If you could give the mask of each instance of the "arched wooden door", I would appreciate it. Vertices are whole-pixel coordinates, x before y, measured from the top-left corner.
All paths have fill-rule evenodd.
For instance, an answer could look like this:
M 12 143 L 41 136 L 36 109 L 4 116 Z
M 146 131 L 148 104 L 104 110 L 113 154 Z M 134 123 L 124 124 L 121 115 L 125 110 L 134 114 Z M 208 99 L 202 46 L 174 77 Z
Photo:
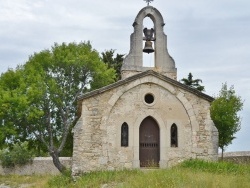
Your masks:
M 159 127 L 156 121 L 151 117 L 146 117 L 142 122 L 140 126 L 139 135 L 139 144 L 140 142 L 139 154 L 140 166 L 143 167 L 157 167 L 159 166 L 160 156 Z

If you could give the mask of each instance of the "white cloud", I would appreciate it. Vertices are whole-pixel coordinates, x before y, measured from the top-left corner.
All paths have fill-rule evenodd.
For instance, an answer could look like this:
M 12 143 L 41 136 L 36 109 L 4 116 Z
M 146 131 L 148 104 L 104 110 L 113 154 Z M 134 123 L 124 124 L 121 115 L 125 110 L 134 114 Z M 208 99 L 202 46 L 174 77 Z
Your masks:
M 202 0 L 198 0 L 163 1 L 157 0 L 151 4 L 161 12 L 166 24 L 164 29 L 168 37 L 168 49 L 171 56 L 175 59 L 178 72 L 178 79 L 188 76 L 189 71 L 193 73 L 194 77 L 202 79 L 208 94 L 213 95 L 218 93 L 222 83 L 228 82 L 228 85 L 234 85 L 237 93 L 245 100 L 245 108 L 241 113 L 243 117 L 242 124 L 242 130 L 237 135 L 237 139 L 229 149 L 234 150 L 250 150 L 250 139 L 248 139 L 249 129 L 250 96 L 249 73 L 250 65 L 249 61 L 250 57 L 249 48 L 250 50 L 250 1 L 246 0 L 212 0 L 208 1 Z M 89 1 L 71 0 L 38 0 L 34 1 L 26 0 L 0 0 L 1 4 L 0 15 L 0 72 L 6 71 L 8 67 L 13 68 L 17 65 L 26 61 L 30 55 L 34 53 L 50 47 L 56 42 L 77 42 L 90 40 L 94 48 L 101 52 L 107 49 L 116 49 L 118 53 L 129 53 L 130 34 L 134 31 L 132 25 L 137 14 L 141 8 L 147 4 L 142 0 L 137 1 L 133 0 L 122 1 L 112 0 L 107 1 L 99 0 Z

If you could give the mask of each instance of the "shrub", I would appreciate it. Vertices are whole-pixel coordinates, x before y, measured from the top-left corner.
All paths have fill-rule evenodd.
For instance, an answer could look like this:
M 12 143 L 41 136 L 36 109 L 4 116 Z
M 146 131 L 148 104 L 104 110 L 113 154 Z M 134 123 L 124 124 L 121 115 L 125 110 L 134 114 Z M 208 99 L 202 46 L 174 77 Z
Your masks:
M 1 150 L 0 151 L 0 158 L 2 167 L 4 167 L 8 168 L 13 167 L 16 165 L 24 165 L 32 161 L 33 156 L 33 152 L 29 150 L 28 149 L 28 143 L 26 142 L 19 144 L 18 143 L 14 144 L 12 148 L 8 148 Z

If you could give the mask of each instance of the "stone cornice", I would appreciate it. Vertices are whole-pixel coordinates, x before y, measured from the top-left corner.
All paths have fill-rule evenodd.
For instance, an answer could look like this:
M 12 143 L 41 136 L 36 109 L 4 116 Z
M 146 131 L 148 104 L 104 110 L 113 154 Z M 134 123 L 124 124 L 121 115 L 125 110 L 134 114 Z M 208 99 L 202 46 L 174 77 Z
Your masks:
M 127 78 L 106 86 L 99 89 L 94 90 L 90 92 L 88 92 L 78 97 L 78 100 L 82 101 L 81 100 L 92 97 L 99 94 L 103 93 L 107 91 L 118 87 L 128 83 L 144 77 L 147 76 L 153 76 L 166 82 L 189 92 L 206 100 L 210 102 L 211 102 L 215 99 L 214 98 L 195 89 L 181 83 L 168 77 L 158 73 L 152 70 L 148 70 L 148 71 L 143 72 Z

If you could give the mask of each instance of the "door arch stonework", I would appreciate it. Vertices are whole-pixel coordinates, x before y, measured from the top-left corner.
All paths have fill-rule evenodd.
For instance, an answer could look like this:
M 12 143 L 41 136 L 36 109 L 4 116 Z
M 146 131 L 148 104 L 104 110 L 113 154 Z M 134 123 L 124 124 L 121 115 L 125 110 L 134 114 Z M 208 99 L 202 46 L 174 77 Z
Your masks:
M 148 116 L 142 122 L 140 126 L 139 133 L 139 153 L 140 167 L 159 167 L 160 155 L 160 134 L 159 127 L 157 123 L 152 117 Z
M 133 135 L 133 145 L 134 155 L 133 164 L 133 168 L 140 168 L 139 151 L 139 130 L 141 123 L 145 118 L 149 116 L 153 118 L 157 123 L 159 128 L 160 140 L 160 158 L 159 167 L 162 168 L 166 168 L 167 166 L 166 150 L 166 146 L 167 140 L 165 135 L 167 134 L 166 126 L 163 120 L 160 115 L 153 110 L 148 110 L 138 116 L 133 126 L 133 130 L 131 130 L 132 136 L 131 134 L 131 138 Z

